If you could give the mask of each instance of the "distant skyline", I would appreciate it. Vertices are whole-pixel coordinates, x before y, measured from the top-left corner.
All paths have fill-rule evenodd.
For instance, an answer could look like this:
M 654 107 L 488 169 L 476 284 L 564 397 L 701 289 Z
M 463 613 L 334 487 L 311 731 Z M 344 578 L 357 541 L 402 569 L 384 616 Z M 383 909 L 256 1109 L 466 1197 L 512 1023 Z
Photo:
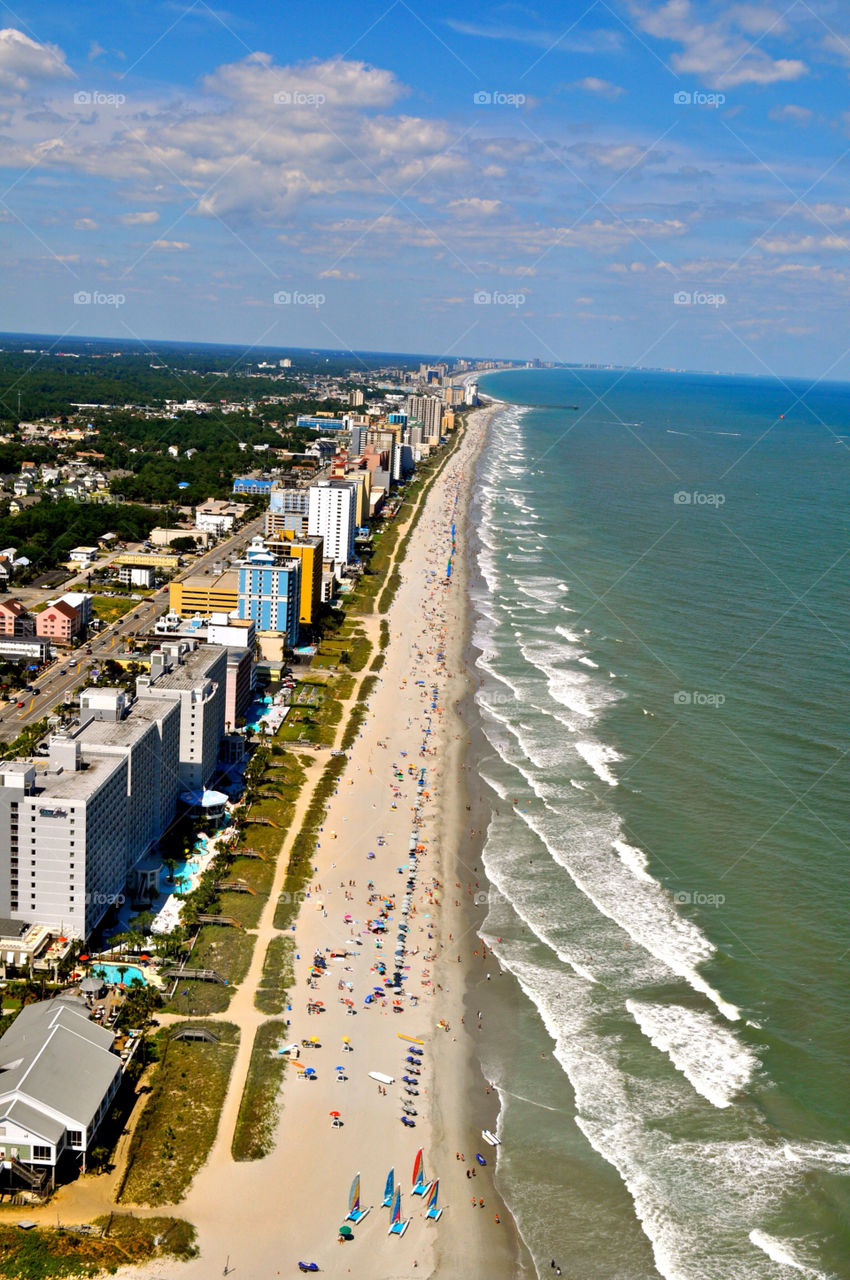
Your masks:
M 465 354 L 712 370 L 829 380 L 850 379 L 848 224 L 850 9 L 831 0 L 767 3 L 619 0 L 533 5 L 375 3 L 251 4 L 228 9 L 177 0 L 71 9 L 49 0 L 6 11 L 0 38 L 0 210 L 3 282 L 0 328 L 9 331 L 265 346 Z

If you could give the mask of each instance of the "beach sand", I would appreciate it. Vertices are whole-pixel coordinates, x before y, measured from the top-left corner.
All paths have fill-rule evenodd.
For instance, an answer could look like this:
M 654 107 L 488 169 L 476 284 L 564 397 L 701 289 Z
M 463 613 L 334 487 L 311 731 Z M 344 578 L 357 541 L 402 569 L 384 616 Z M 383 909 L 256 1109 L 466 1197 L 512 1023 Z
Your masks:
M 475 462 L 489 423 L 489 410 L 471 413 L 468 428 L 427 498 L 402 566 L 402 581 L 388 616 L 391 640 L 365 722 L 331 800 L 314 859 L 315 874 L 295 927 L 296 959 L 288 1041 L 318 1036 L 322 1047 L 301 1049 L 300 1065 L 316 1070 L 311 1081 L 291 1063 L 282 1090 L 275 1150 L 261 1161 L 234 1165 L 228 1151 L 238 1098 L 228 1099 L 218 1142 L 177 1212 L 197 1225 L 200 1257 L 191 1263 L 151 1263 L 145 1277 L 208 1277 L 231 1265 L 244 1280 L 260 1280 L 293 1272 L 298 1260 L 315 1261 L 328 1274 L 365 1278 L 423 1275 L 513 1277 L 534 1274 L 494 1184 L 497 1152 L 481 1139 L 481 1129 L 497 1124 L 497 1098 L 487 1088 L 475 1055 L 475 1028 L 465 1007 L 468 981 L 482 981 L 482 945 L 472 922 L 482 913 L 475 901 L 474 873 L 482 832 L 471 830 L 464 767 L 467 734 L 458 709 L 469 688 L 463 660 L 468 637 L 464 524 Z M 425 1198 L 410 1194 L 417 1149 L 423 1148 L 426 1179 L 439 1178 L 440 1222 L 425 1221 Z M 393 1012 L 394 993 L 366 1005 L 365 997 L 383 981 L 374 966 L 383 960 L 389 978 L 404 936 L 402 1011 Z M 381 1203 L 389 1168 L 402 1192 L 402 1217 L 411 1221 L 403 1237 L 388 1236 L 389 1212 Z M 338 1228 L 346 1218 L 350 1183 L 359 1171 L 362 1207 L 371 1209 L 348 1243 L 338 1242 Z M 404 1092 L 409 1039 L 423 1041 L 417 1095 Z M 382 906 L 377 893 L 395 903 L 383 939 L 366 930 Z M 406 916 L 409 844 L 415 829 L 421 850 Z M 322 954 L 328 967 L 322 977 L 311 978 L 313 954 Z M 416 1109 L 415 1128 L 401 1124 L 403 1100 Z M 450 585 L 445 584 L 454 521 L 457 539 Z M 370 1071 L 385 1073 L 396 1081 L 383 1090 Z M 321 1000 L 325 1012 L 309 1015 L 306 1005 Z

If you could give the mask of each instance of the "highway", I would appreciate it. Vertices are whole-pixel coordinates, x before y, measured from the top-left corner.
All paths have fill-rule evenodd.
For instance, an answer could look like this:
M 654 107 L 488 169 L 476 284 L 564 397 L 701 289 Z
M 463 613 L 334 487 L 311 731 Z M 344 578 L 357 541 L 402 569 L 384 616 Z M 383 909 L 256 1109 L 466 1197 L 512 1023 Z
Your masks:
M 169 591 L 166 585 L 149 598 L 135 602 L 137 606 L 115 622 L 92 635 L 90 640 L 77 648 L 61 651 L 57 660 L 42 671 L 33 675 L 33 682 L 38 690 L 38 695 L 27 694 L 23 709 L 11 702 L 0 711 L 0 741 L 9 741 L 18 735 L 23 728 L 48 716 L 83 682 L 86 673 L 116 652 L 121 652 L 125 638 L 150 634 L 157 618 L 168 611 Z M 192 557 L 191 563 L 177 575 L 177 581 L 210 570 L 215 563 L 227 560 L 263 528 L 264 520 L 262 516 L 248 523 L 235 533 L 204 552 Z M 39 593 L 44 598 L 54 598 L 72 587 L 66 583 L 61 588 Z M 75 588 L 85 590 L 85 575 L 75 575 Z

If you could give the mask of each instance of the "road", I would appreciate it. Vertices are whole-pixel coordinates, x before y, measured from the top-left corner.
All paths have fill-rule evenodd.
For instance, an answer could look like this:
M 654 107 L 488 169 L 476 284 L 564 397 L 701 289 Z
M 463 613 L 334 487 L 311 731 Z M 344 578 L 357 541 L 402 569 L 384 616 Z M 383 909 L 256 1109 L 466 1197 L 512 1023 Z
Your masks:
M 0 741 L 10 741 L 27 726 L 48 716 L 81 684 L 87 671 L 120 650 L 125 638 L 150 634 L 157 618 L 168 610 L 169 591 L 167 586 L 159 589 L 151 598 L 138 601 L 135 608 L 93 636 L 88 644 L 62 653 L 54 663 L 35 676 L 38 695 L 29 697 L 23 709 L 13 703 L 0 710 Z M 210 570 L 215 563 L 225 560 L 241 548 L 263 528 L 263 517 L 258 517 L 212 548 L 192 558 L 191 564 L 177 576 L 178 580 Z M 39 592 L 39 596 L 56 597 L 54 592 Z M 77 584 L 85 590 L 85 574 Z M 72 588 L 66 583 L 61 592 Z

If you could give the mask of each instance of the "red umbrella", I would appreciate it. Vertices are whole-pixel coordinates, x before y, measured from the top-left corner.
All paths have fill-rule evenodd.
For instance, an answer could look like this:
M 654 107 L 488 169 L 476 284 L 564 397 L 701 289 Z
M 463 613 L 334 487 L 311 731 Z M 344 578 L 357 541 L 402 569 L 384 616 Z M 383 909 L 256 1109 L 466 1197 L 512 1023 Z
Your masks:
M 80 955 L 79 959 L 81 963 L 82 962 L 86 962 L 91 958 L 87 955 Z
M 330 1111 L 329 1116 L 335 1118 L 339 1118 L 340 1114 L 338 1111 Z

